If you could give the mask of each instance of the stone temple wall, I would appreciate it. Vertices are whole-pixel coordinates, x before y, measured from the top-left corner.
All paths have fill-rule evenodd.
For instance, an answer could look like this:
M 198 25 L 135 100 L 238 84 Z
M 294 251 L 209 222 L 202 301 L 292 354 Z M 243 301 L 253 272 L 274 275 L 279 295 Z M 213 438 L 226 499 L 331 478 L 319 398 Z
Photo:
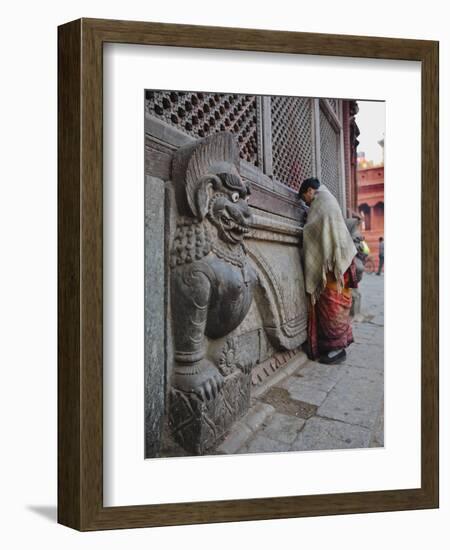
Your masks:
M 342 101 L 299 98 L 147 91 L 145 105 L 145 302 L 146 457 L 160 457 L 163 432 L 168 431 L 175 441 L 190 454 L 203 454 L 210 451 L 236 420 L 245 413 L 249 405 L 252 388 L 265 381 L 297 354 L 306 338 L 307 310 L 301 259 L 301 246 L 303 210 L 297 198 L 297 189 L 303 179 L 312 176 L 321 177 L 345 208 L 345 196 L 342 127 Z M 251 274 L 249 306 L 237 326 L 225 334 L 206 328 L 202 334 L 202 362 L 216 365 L 223 385 L 215 392 L 215 382 L 199 382 L 207 393 L 202 396 L 182 386 L 189 377 L 179 375 L 190 368 L 194 374 L 190 379 L 200 380 L 201 376 L 180 360 L 180 326 L 186 326 L 184 317 L 191 314 L 183 293 L 179 294 L 180 280 L 171 262 L 181 221 L 187 215 L 179 198 L 180 184 L 174 171 L 174 159 L 178 151 L 188 150 L 203 139 L 224 132 L 233 134 L 238 150 L 237 164 L 241 179 L 248 188 L 249 223 L 244 240 L 245 259 L 243 264 L 228 258 L 222 260 L 242 271 L 244 284 L 247 285 L 245 271 Z M 205 326 L 200 306 L 194 311 L 193 324 Z M 224 266 L 212 266 L 216 273 L 222 273 Z M 194 300 L 197 308 L 200 294 Z M 190 357 L 195 354 L 188 345 Z

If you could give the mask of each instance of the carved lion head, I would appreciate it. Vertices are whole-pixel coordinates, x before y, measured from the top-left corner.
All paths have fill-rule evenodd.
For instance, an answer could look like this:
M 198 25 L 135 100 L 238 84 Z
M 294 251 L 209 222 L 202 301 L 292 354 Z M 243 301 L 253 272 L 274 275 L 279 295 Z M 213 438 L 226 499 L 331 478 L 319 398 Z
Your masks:
M 251 215 L 247 202 L 250 192 L 249 188 L 242 180 L 239 173 L 239 149 L 234 136 L 229 132 L 220 132 L 212 135 L 187 146 L 177 152 L 175 163 L 179 177 L 183 178 L 189 214 L 199 221 L 207 219 L 216 227 L 220 239 L 230 244 L 236 244 L 242 241 L 248 231 Z

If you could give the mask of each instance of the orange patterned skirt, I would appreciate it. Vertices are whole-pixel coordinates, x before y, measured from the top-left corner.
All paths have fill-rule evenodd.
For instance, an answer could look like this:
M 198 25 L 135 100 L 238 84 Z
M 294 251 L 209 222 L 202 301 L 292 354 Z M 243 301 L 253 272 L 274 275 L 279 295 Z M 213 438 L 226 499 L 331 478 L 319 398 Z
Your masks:
M 356 288 L 356 274 L 353 262 L 344 276 L 344 287 L 342 292 L 338 292 L 336 282 L 331 274 L 327 277 L 327 285 L 314 305 L 310 304 L 308 319 L 308 354 L 311 359 L 316 360 L 326 353 L 348 347 L 354 341 L 353 336 L 350 313 L 352 302 L 352 288 Z

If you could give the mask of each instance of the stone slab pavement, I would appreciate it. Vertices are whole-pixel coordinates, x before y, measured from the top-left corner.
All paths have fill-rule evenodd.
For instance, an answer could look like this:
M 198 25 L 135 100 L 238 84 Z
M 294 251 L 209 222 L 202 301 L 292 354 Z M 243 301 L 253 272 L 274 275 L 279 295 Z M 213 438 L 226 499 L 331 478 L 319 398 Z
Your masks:
M 361 313 L 353 324 L 355 343 L 348 348 L 346 362 L 340 365 L 324 365 L 299 358 L 299 367 L 283 379 L 279 380 L 255 399 L 249 413 L 234 425 L 230 433 L 217 449 L 216 453 L 253 453 L 378 447 L 384 446 L 384 275 L 365 274 L 360 285 L 362 298 Z

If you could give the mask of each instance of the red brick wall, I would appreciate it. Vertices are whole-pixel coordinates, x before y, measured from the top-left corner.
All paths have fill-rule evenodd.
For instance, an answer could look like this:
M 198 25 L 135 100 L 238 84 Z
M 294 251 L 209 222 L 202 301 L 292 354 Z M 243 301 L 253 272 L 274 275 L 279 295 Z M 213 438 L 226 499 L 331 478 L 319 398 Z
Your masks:
M 384 237 L 384 166 L 375 166 L 368 168 L 357 170 L 357 191 L 358 195 L 357 200 L 359 212 L 362 205 L 367 205 L 370 209 L 370 227 L 362 230 L 378 269 L 379 237 Z

